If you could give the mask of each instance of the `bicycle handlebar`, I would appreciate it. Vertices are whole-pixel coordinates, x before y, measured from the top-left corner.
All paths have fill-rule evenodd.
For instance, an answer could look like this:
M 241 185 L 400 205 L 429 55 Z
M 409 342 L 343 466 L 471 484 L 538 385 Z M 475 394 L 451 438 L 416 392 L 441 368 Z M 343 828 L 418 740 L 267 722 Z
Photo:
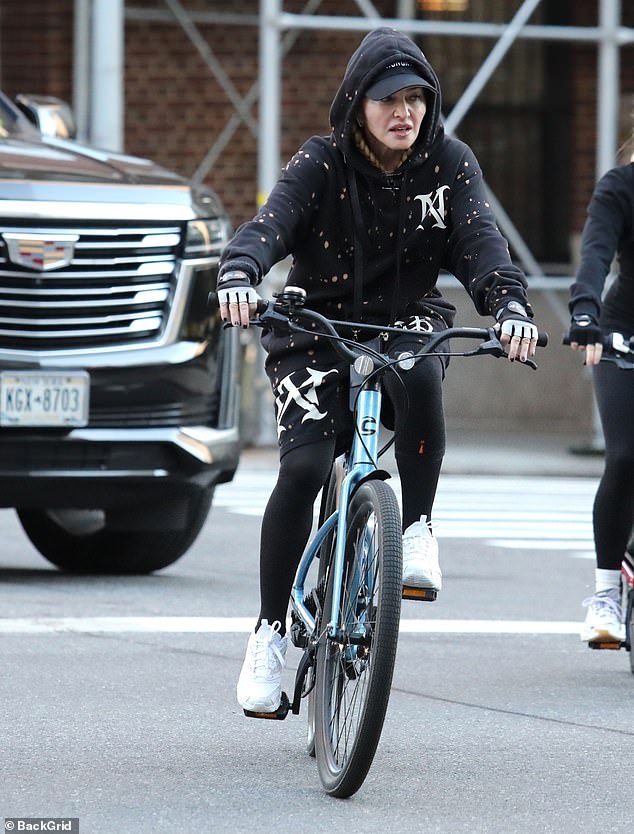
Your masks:
M 258 319 L 252 323 L 258 326 L 293 330 L 293 318 L 316 322 L 321 326 L 323 334 L 331 336 L 334 349 L 347 360 L 354 361 L 360 353 L 367 353 L 367 349 L 360 345 L 356 351 L 350 347 L 350 342 L 342 337 L 336 328 L 344 328 L 366 332 L 377 335 L 390 333 L 401 335 L 410 332 L 413 336 L 423 335 L 429 338 L 417 353 L 423 355 L 432 353 L 437 346 L 448 340 L 462 338 L 479 340 L 483 343 L 475 352 L 501 356 L 506 354 L 499 338 L 499 326 L 489 327 L 453 327 L 427 333 L 393 327 L 328 319 L 320 314 L 303 306 L 303 296 L 288 289 L 271 301 L 260 300 L 257 305 Z M 539 332 L 537 345 L 544 348 L 548 342 L 548 333 Z M 535 367 L 534 363 L 528 360 L 525 364 Z

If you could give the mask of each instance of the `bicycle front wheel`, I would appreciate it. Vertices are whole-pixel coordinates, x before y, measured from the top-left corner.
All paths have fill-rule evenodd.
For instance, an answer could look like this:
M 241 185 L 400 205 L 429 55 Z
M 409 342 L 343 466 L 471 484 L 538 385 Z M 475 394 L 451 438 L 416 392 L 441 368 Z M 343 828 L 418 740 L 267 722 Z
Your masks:
M 625 618 L 626 642 L 629 647 L 630 668 L 633 675 L 634 673 L 634 589 L 630 588 L 627 595 Z
M 324 633 L 317 648 L 315 695 L 315 749 L 321 782 L 328 794 L 342 798 L 349 797 L 359 789 L 367 774 L 377 748 L 388 704 L 398 640 L 402 587 L 402 537 L 399 507 L 393 490 L 382 481 L 369 481 L 358 488 L 348 507 L 344 573 L 341 590 L 341 628 L 334 638 Z M 325 619 L 329 616 L 333 592 L 334 571 L 329 572 L 324 609 Z

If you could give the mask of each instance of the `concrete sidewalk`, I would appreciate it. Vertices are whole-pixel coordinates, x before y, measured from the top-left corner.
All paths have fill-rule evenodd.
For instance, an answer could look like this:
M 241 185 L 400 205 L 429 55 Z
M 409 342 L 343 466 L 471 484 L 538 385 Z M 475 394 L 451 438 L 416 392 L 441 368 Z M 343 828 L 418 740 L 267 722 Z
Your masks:
M 592 450 L 590 438 L 572 438 L 566 435 L 542 433 L 538 434 L 482 433 L 466 432 L 449 428 L 446 456 L 443 465 L 443 474 L 504 475 L 570 477 L 600 477 L 603 467 L 603 455 Z M 277 447 L 249 447 L 242 452 L 241 468 L 268 468 L 277 466 Z M 390 449 L 382 459 L 384 467 L 390 471 L 394 469 L 394 460 Z

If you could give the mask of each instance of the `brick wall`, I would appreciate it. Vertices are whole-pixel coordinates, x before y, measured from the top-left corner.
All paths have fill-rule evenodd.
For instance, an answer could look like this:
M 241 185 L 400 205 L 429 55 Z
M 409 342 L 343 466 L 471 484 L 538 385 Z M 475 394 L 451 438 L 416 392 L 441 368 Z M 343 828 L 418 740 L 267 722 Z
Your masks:
M 49 94 L 70 100 L 72 85 L 72 52 L 73 0 L 1 0 L 0 5 L 0 82 L 4 91 L 11 96 L 21 92 Z
M 128 21 L 126 28 L 126 137 L 128 149 L 148 156 L 191 176 L 225 127 L 234 112 L 225 92 L 209 70 L 181 27 L 161 23 Z M 299 35 L 283 62 L 281 149 L 280 167 L 308 135 L 328 133 L 328 109 L 349 55 L 359 42 L 361 34 L 306 31 Z M 245 124 L 240 123 L 208 178 L 219 192 L 236 224 L 250 217 L 256 208 L 257 188 L 257 140 Z M 240 95 L 244 97 L 258 78 L 258 26 L 213 25 L 198 24 L 198 28 Z M 257 18 L 259 3 L 255 0 L 220 2 L 213 6 Z M 321 14 L 356 13 L 356 5 L 350 0 L 323 0 L 319 10 Z M 374 5 L 384 14 L 394 14 L 395 2 L 379 2 Z M 284 11 L 299 11 L 304 3 L 286 1 Z M 209 3 L 189 1 L 187 9 L 209 8 Z M 257 105 L 251 110 L 257 120 Z

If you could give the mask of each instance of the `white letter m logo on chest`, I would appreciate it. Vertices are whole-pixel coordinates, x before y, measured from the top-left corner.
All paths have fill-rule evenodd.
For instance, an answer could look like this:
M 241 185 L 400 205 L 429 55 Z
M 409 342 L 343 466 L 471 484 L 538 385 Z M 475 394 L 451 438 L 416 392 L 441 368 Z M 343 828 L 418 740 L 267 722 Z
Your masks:
M 443 185 L 434 192 L 427 194 L 415 196 L 415 200 L 421 202 L 421 220 L 416 229 L 423 229 L 423 224 L 427 216 L 433 217 L 435 221 L 431 228 L 447 229 L 444 218 L 445 210 L 445 199 L 444 192 L 449 189 L 449 185 Z

